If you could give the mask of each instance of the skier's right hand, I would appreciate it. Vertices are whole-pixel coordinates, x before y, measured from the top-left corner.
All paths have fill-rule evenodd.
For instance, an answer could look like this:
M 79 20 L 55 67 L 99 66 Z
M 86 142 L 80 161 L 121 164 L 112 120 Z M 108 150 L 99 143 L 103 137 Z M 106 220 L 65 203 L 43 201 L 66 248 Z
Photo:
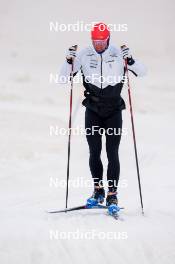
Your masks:
M 75 46 L 71 46 L 68 50 L 67 52 L 66 59 L 69 64 L 73 64 L 72 63 L 76 56 L 77 45 L 73 45 Z

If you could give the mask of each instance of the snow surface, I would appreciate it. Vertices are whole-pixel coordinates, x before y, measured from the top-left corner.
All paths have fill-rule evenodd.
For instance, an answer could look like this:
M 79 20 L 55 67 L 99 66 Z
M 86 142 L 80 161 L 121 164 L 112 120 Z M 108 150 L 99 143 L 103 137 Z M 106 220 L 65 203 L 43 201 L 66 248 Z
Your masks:
M 175 144 L 174 136 L 175 132 L 174 116 L 175 112 L 174 69 L 174 8 L 175 4 L 173 0 L 140 1 L 101 1 L 97 0 L 84 2 L 79 0 L 74 4 L 70 1 L 59 2 L 55 0 L 37 1 L 8 0 L 1 1 L 0 16 L 0 46 L 0 63 L 1 69 L 0 92 L 0 190 L 1 197 L 0 202 L 1 209 L 0 216 L 0 263 L 4 264 L 89 263 L 112 263 L 173 264 L 175 260 L 175 231 L 174 227 L 175 217 L 175 198 L 174 194 L 175 186 L 174 170 Z M 124 43 L 128 44 L 133 54 L 145 63 L 149 69 L 148 76 L 140 79 L 131 77 L 132 91 L 135 114 L 135 122 L 138 145 L 145 216 L 141 215 L 130 122 L 129 109 L 123 113 L 124 127 L 128 127 L 128 135 L 123 137 L 120 149 L 121 169 L 121 181 L 127 181 L 127 188 L 119 188 L 119 194 L 120 204 L 126 208 L 121 213 L 122 221 L 116 222 L 103 211 L 86 211 L 70 213 L 59 215 L 50 215 L 45 211 L 52 209 L 65 208 L 65 187 L 56 188 L 50 185 L 50 179 L 66 180 L 67 148 L 67 136 L 50 136 L 49 126 L 67 127 L 68 123 L 69 99 L 69 88 L 53 83 L 49 83 L 49 73 L 57 74 L 64 59 L 66 46 L 78 43 L 80 48 L 85 47 L 90 40 L 88 32 L 67 32 L 57 33 L 49 31 L 49 21 L 56 21 L 63 23 L 76 23 L 77 20 L 87 22 L 103 20 L 107 23 L 128 23 L 128 32 L 113 33 L 112 42 L 119 46 Z M 90 181 L 91 177 L 88 166 L 88 147 L 84 136 L 73 136 L 71 150 L 70 179 L 75 180 L 79 178 Z M 50 234 L 59 232 L 71 232 L 105 234 L 112 232 L 121 235 L 120 239 L 104 239 L 100 238 L 90 239 L 58 239 Z M 84 109 L 81 105 L 83 90 L 77 83 L 74 89 L 73 125 L 84 126 Z M 92 192 L 92 188 L 86 187 L 76 188 L 71 186 L 69 196 L 69 206 L 81 205 Z M 122 92 L 128 106 L 126 87 Z M 106 168 L 106 156 L 104 151 L 102 157 Z M 128 235 L 123 239 L 122 234 Z

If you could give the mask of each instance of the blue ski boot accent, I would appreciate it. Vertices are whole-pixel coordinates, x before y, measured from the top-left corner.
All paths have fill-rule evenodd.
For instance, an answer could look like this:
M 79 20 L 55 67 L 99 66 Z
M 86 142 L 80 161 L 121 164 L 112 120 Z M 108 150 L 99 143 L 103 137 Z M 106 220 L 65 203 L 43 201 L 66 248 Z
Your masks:
M 120 207 L 118 205 L 118 201 L 116 192 L 113 192 L 115 193 L 109 195 L 109 194 L 107 195 L 106 202 L 106 206 L 108 206 L 108 213 L 111 215 L 115 215 L 120 211 Z
M 88 198 L 86 206 L 88 207 L 86 208 L 91 208 L 98 205 L 98 204 L 102 204 L 104 202 L 105 192 L 103 188 L 96 188 L 93 193 L 91 197 L 89 198 Z
M 115 215 L 120 211 L 120 207 L 119 206 L 115 204 L 110 204 L 112 205 L 108 206 L 108 213 L 113 216 L 114 215 Z
M 88 208 L 93 208 L 93 207 L 98 205 L 98 201 L 97 200 L 93 198 L 89 198 L 87 201 L 86 206 Z

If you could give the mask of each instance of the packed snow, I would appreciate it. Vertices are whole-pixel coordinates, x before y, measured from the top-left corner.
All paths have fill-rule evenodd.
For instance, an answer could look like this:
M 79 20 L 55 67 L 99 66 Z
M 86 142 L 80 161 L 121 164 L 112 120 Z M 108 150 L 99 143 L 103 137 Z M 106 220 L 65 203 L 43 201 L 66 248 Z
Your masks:
M 0 92 L 0 191 L 1 195 L 0 204 L 1 208 L 0 219 L 0 263 L 6 264 L 91 263 L 112 263 L 173 264 L 175 260 L 175 231 L 174 227 L 175 217 L 175 183 L 174 172 L 175 142 L 174 138 L 175 132 L 174 116 L 175 112 L 174 69 L 174 9 L 175 4 L 172 0 L 140 1 L 136 0 L 123 2 L 114 0 L 108 2 L 96 0 L 84 2 L 79 0 L 74 3 L 72 1 L 60 2 L 55 0 L 37 1 L 8 0 L 1 3 L 0 58 L 1 69 Z M 51 133 L 51 127 L 68 128 L 70 84 L 64 85 L 49 81 L 50 74 L 57 75 L 65 58 L 66 48 L 77 43 L 80 49 L 90 43 L 89 32 L 50 32 L 49 27 L 51 21 L 66 24 L 81 21 L 88 24 L 92 21 L 103 21 L 107 23 L 128 24 L 128 32 L 113 32 L 111 41 L 118 46 L 125 43 L 129 46 L 134 57 L 138 57 L 148 67 L 148 75 L 143 78 L 136 78 L 130 74 L 139 159 L 145 216 L 141 214 L 140 204 L 127 94 L 127 87 L 124 88 L 122 94 L 127 104 L 127 110 L 123 112 L 123 125 L 127 130 L 127 136 L 123 136 L 120 148 L 121 174 L 119 193 L 120 205 L 126 208 L 120 212 L 120 220 L 116 221 L 103 210 L 79 211 L 52 215 L 47 213 L 48 210 L 65 208 L 67 152 L 68 136 Z M 69 189 L 69 207 L 82 205 L 91 194 L 93 189 L 88 164 L 88 146 L 84 135 L 73 135 L 71 143 L 70 179 L 72 183 Z M 73 99 L 73 126 L 84 127 L 84 109 L 81 104 L 83 97 L 83 86 L 75 83 Z M 106 174 L 107 160 L 104 147 L 102 157 Z M 78 188 L 76 182 L 82 182 Z

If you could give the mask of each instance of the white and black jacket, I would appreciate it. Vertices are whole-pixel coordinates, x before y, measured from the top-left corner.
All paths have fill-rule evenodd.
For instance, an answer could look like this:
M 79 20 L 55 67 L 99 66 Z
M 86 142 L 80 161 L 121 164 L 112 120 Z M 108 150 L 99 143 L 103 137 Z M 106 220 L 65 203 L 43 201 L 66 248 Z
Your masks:
M 111 114 L 115 111 L 117 111 L 125 109 L 125 105 L 124 100 L 120 97 L 121 90 L 123 86 L 123 82 L 125 74 L 125 70 L 124 61 L 122 55 L 121 50 L 110 44 L 109 46 L 102 54 L 98 54 L 93 47 L 88 47 L 79 52 L 76 57 L 74 61 L 74 76 L 80 69 L 82 74 L 83 80 L 83 84 L 85 88 L 84 96 L 86 97 L 83 101 L 83 105 L 98 113 L 100 115 L 105 117 Z M 132 72 L 136 76 L 144 76 L 146 73 L 146 69 L 144 65 L 137 60 L 131 58 L 128 61 L 128 70 Z M 62 67 L 60 75 L 69 78 L 71 71 L 71 64 L 65 62 Z

